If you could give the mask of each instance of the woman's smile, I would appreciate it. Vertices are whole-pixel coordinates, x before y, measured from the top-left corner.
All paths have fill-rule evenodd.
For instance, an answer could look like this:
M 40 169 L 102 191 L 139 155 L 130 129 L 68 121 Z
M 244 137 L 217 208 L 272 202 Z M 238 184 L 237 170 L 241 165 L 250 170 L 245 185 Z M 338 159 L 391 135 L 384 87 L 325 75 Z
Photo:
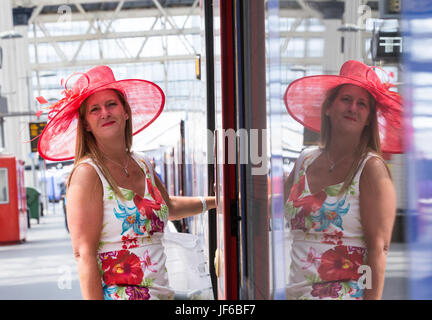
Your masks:
M 355 122 L 357 121 L 356 118 L 348 116 L 344 116 L 345 119 Z
M 107 127 L 112 125 L 116 122 L 114 121 L 110 121 L 101 125 L 103 126 L 101 127 Z

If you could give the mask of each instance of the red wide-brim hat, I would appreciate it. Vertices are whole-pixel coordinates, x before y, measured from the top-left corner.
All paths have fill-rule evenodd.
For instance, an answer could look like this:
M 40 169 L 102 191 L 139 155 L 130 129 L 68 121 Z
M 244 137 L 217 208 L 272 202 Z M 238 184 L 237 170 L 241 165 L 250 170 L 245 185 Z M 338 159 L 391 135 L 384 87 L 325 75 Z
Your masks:
M 65 84 L 64 98 L 49 107 L 51 109 L 48 115 L 49 120 L 45 128 L 39 138 L 38 147 L 38 151 L 41 156 L 47 160 L 58 161 L 70 160 L 74 158 L 75 152 L 76 135 L 79 111 L 78 111 L 83 101 L 92 94 L 98 91 L 108 89 L 112 89 L 120 91 L 124 96 L 130 107 L 132 116 L 132 126 L 133 136 L 147 127 L 159 116 L 163 109 L 165 101 L 165 96 L 162 90 L 154 83 L 146 80 L 136 79 L 116 80 L 112 71 L 108 66 L 97 66 L 82 75 L 74 84 L 71 89 L 67 89 L 67 80 Z M 38 97 L 38 101 L 45 100 L 41 97 Z
M 394 85 L 388 83 L 382 83 L 380 79 L 374 70 L 375 67 L 370 67 L 358 61 L 353 60 L 349 60 L 342 65 L 339 75 L 325 75 L 309 76 L 298 79 L 292 82 L 288 87 L 284 96 L 284 101 L 290 115 L 297 121 L 308 129 L 319 133 L 321 128 L 321 107 L 328 94 L 329 90 L 343 84 L 349 84 L 356 85 L 365 89 L 375 98 L 381 146 L 382 152 L 395 154 L 403 152 L 402 119 L 402 105 L 400 95 L 393 91 L 388 90 Z

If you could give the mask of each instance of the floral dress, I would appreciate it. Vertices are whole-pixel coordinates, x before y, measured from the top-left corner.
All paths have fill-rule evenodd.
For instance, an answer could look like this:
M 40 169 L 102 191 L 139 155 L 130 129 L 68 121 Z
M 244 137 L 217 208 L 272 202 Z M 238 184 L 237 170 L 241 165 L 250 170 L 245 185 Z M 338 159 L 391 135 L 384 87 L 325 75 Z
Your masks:
M 97 259 L 101 276 L 104 296 L 105 300 L 140 300 L 173 299 L 174 293 L 168 286 L 168 277 L 165 265 L 166 257 L 161 240 L 168 216 L 168 208 L 154 182 L 153 172 L 148 171 L 151 167 L 146 159 L 135 153 L 131 153 L 132 157 L 139 165 L 145 174 L 146 180 L 146 189 L 144 195 L 135 194 L 132 190 L 120 188 L 126 200 L 125 202 L 118 199 L 107 181 L 99 169 L 90 158 L 83 161 L 93 166 L 98 174 L 104 188 L 103 201 L 104 211 L 102 231 L 97 254 Z
M 304 150 L 299 159 L 299 169 L 285 207 L 285 214 L 290 230 L 292 240 L 291 251 L 291 262 L 287 292 L 287 299 L 362 299 L 364 286 L 363 265 L 366 265 L 367 253 L 360 217 L 359 196 L 359 182 L 362 171 L 367 160 L 375 154 L 369 153 L 360 166 L 350 186 L 343 195 L 337 196 L 343 183 L 332 185 L 314 194 L 310 192 L 306 174 L 307 169 L 321 153 L 321 149 Z

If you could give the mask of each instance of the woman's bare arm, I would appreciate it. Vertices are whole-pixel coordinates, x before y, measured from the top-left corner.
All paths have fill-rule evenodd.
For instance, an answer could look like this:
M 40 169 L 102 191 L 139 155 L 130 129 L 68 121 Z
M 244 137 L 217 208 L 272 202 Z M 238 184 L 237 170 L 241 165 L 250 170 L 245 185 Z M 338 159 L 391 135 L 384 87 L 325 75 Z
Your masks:
M 101 234 L 103 217 L 103 191 L 101 182 L 94 168 L 87 164 L 82 164 L 74 170 L 67 192 L 67 217 L 72 243 L 75 258 L 78 264 L 78 270 L 82 295 L 84 299 L 103 299 L 103 293 L 100 274 L 97 262 L 97 250 Z
M 372 274 L 372 288 L 365 290 L 364 299 L 381 299 L 384 284 L 386 261 L 386 255 L 389 249 L 396 211 L 396 197 L 393 183 L 388 173 L 385 163 L 380 159 L 373 157 L 367 161 L 360 179 L 360 212 L 362 225 L 368 252 L 368 256 L 367 265 L 371 268 Z
M 160 191 L 169 209 L 169 220 L 176 220 L 201 213 L 203 208 L 203 205 L 201 201 L 198 197 L 185 197 L 169 196 L 169 195 L 159 178 L 155 174 L 155 181 L 156 185 Z M 211 197 L 204 197 L 206 204 L 207 210 L 215 208 L 216 206 L 215 196 Z

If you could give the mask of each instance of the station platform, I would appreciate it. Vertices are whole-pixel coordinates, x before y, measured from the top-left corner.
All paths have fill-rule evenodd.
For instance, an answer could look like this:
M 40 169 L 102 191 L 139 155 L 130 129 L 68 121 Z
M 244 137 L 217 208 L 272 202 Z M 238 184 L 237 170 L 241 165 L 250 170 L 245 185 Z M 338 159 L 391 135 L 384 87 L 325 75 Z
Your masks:
M 35 220 L 31 220 L 31 227 L 28 231 L 26 242 L 14 245 L 0 246 L 0 300 L 78 300 L 82 299 L 76 262 L 73 256 L 71 241 L 65 227 L 63 209 L 60 203 L 54 204 L 50 203 L 47 212 L 41 219 L 38 225 Z M 408 299 L 407 281 L 408 277 L 408 265 L 406 245 L 402 243 L 391 243 L 390 250 L 387 260 L 386 277 L 383 299 L 390 300 Z
M 26 241 L 19 244 L 0 246 L 0 291 L 0 300 L 78 300 L 82 299 L 80 290 L 77 266 L 73 254 L 70 237 L 66 230 L 63 209 L 60 203 L 49 203 L 48 209 L 38 225 L 36 220 L 31 219 L 31 227 L 28 231 Z
M 408 290 L 409 268 L 408 252 L 407 250 L 408 246 L 404 243 L 391 243 L 389 252 L 387 256 L 385 279 L 383 294 L 382 299 L 391 300 L 405 300 L 410 299 Z

